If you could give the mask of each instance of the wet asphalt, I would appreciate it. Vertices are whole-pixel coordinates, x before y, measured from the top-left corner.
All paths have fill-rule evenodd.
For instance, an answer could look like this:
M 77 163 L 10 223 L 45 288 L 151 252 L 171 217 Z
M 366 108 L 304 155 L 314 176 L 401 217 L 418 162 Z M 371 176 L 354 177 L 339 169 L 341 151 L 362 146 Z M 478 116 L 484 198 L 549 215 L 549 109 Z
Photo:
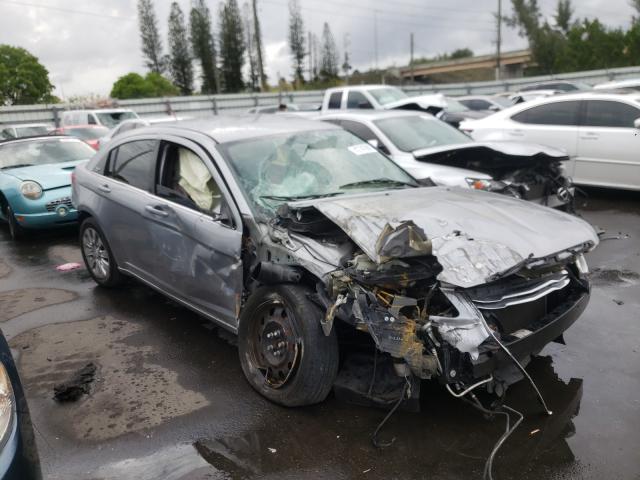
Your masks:
M 0 225 L 0 326 L 12 345 L 36 427 L 37 442 L 46 479 L 166 479 L 305 478 L 466 479 L 481 478 L 486 457 L 505 428 L 502 419 L 487 419 L 471 407 L 449 396 L 443 389 L 427 382 L 422 389 L 422 413 L 398 412 L 383 430 L 382 437 L 396 442 L 382 451 L 371 445 L 371 434 L 386 412 L 345 404 L 332 397 L 314 407 L 287 409 L 275 406 L 256 394 L 244 380 L 232 341 L 203 319 L 134 281 L 117 291 L 97 288 L 83 268 L 66 272 L 56 271 L 56 265 L 81 261 L 75 230 L 38 235 L 21 243 L 11 243 L 4 225 Z M 509 389 L 507 403 L 525 414 L 525 419 L 494 460 L 495 479 L 640 479 L 640 198 L 640 194 L 590 189 L 588 205 L 579 211 L 588 221 L 606 230 L 605 239 L 588 257 L 594 287 L 589 308 L 565 335 L 566 345 L 550 344 L 528 367 L 554 413 L 550 418 L 542 413 L 529 386 L 523 381 Z M 92 361 L 98 368 L 91 394 L 74 403 L 60 404 L 53 400 L 53 387 Z

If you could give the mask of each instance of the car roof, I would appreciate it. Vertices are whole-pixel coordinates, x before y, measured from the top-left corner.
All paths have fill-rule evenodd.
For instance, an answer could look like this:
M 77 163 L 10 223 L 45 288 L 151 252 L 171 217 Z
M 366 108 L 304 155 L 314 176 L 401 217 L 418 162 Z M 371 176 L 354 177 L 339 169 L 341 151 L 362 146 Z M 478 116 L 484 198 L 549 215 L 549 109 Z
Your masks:
M 4 145 L 9 143 L 30 142 L 28 141 L 47 139 L 69 139 L 81 141 L 79 139 L 65 135 L 59 134 L 44 134 L 42 135 L 37 135 L 1 140 L 0 141 L 0 145 Z
M 66 125 L 59 127 L 59 130 L 71 129 L 76 128 L 86 128 L 90 129 L 97 128 L 103 129 L 108 127 L 102 126 L 104 125 L 86 124 L 83 124 L 79 125 Z
M 341 91 L 346 89 L 353 90 L 369 90 L 385 88 L 400 88 L 394 85 L 376 84 L 371 84 L 367 85 L 347 85 L 339 87 L 334 87 L 326 90 L 328 92 L 332 92 L 340 90 Z
M 0 128 L 18 128 L 29 127 L 40 126 L 49 127 L 52 125 L 45 123 L 18 123 L 4 124 L 0 123 Z
M 301 117 L 295 117 L 253 114 L 232 116 L 228 115 L 188 120 L 145 128 L 144 132 L 148 133 L 152 131 L 166 132 L 176 130 L 182 130 L 199 132 L 209 136 L 218 143 L 224 143 L 267 136 L 316 130 L 324 130 L 339 129 L 335 126 L 312 120 L 307 120 Z M 135 136 L 138 130 L 126 133 Z
M 93 112 L 115 113 L 126 112 L 133 112 L 133 110 L 124 108 L 98 108 L 94 109 L 82 109 L 68 110 L 61 112 L 64 114 L 72 113 Z
M 359 120 L 366 119 L 370 121 L 391 118 L 395 118 L 413 116 L 432 116 L 425 112 L 414 110 L 376 110 L 364 109 L 360 110 L 356 109 L 351 109 L 353 110 L 342 111 L 334 113 L 329 113 L 323 114 L 318 118 L 322 120 L 327 119 L 355 119 Z

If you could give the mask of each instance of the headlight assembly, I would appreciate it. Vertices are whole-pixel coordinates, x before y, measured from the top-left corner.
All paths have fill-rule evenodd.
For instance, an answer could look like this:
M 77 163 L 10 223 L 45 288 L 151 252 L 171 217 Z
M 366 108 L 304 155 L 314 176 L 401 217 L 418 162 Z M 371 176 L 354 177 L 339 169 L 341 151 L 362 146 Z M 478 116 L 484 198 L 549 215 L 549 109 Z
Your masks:
M 15 408 L 15 399 L 10 379 L 4 365 L 0 364 L 0 444 L 4 444 L 5 438 L 11 434 L 13 417 Z
M 20 187 L 20 191 L 24 197 L 32 200 L 36 200 L 42 197 L 43 193 L 42 187 L 35 181 L 27 180 L 22 183 Z

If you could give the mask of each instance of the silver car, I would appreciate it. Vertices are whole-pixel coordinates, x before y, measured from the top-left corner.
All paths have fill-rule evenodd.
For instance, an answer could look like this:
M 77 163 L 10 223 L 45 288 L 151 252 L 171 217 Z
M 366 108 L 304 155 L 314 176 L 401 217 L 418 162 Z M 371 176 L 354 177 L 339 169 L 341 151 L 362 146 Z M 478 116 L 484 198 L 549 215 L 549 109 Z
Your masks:
M 439 379 L 456 397 L 480 387 L 501 393 L 514 378 L 513 367 L 526 374 L 522 364 L 569 328 L 589 303 L 589 286 L 583 254 L 596 246 L 599 239 L 591 226 L 579 218 L 503 195 L 458 188 L 424 186 L 366 142 L 332 124 L 273 116 L 204 119 L 135 130 L 120 136 L 75 173 L 73 200 L 79 212 L 81 250 L 89 272 L 99 285 L 112 288 L 132 276 L 238 335 L 240 362 L 250 386 L 272 401 L 290 407 L 322 401 L 332 389 L 351 389 L 383 405 L 418 393 L 421 379 Z M 375 372 L 367 377 L 350 374 L 357 351 L 367 353 L 372 361 L 359 364 Z
M 479 189 L 510 195 L 543 205 L 573 211 L 575 189 L 564 172 L 563 163 L 570 159 L 563 151 L 542 145 L 522 142 L 477 142 L 461 132 L 428 114 L 414 111 L 354 111 L 350 112 L 324 115 L 319 119 L 337 124 L 375 146 L 415 177 L 420 179 L 429 178 L 437 185 Z

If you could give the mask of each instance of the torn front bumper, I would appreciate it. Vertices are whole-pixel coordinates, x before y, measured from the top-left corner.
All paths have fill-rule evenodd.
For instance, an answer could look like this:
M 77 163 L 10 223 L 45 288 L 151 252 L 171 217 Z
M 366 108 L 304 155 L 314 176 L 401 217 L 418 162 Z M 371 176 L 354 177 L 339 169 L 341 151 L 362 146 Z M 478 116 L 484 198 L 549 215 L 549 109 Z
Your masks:
M 538 354 L 547 344 L 561 337 L 564 332 L 575 322 L 586 308 L 588 304 L 590 296 L 589 292 L 576 292 L 562 304 L 537 321 L 532 333 L 522 338 L 502 342 L 519 362 L 526 362 L 530 356 Z M 472 362 L 474 378 L 483 378 L 502 368 L 509 366 L 513 363 L 506 353 L 497 346 L 491 345 L 481 350 L 478 359 Z

